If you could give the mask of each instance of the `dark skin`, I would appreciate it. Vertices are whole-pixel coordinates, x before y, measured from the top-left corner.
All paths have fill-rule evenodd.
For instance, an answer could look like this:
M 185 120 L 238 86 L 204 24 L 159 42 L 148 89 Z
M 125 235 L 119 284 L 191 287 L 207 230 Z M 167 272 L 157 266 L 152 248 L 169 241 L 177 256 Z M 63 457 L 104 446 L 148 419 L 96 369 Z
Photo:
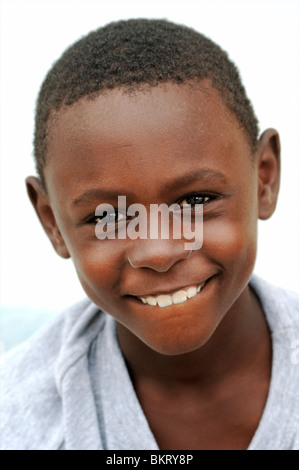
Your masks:
M 262 309 L 256 296 L 248 285 L 256 257 L 257 220 L 270 218 L 275 208 L 279 186 L 279 137 L 275 130 L 269 129 L 261 137 L 256 155 L 252 155 L 247 136 L 232 113 L 226 108 L 218 94 L 207 81 L 195 86 L 166 84 L 129 94 L 116 89 L 89 101 L 83 100 L 59 111 L 51 121 L 45 175 L 47 186 L 46 193 L 36 177 L 27 177 L 28 193 L 46 232 L 58 254 L 66 258 L 71 256 L 83 287 L 93 302 L 116 319 L 119 342 L 137 395 L 160 449 L 247 449 L 261 418 L 268 394 L 271 370 L 271 339 Z M 127 205 L 138 202 L 148 207 L 152 204 L 193 203 L 190 194 L 204 198 L 204 242 L 202 248 L 191 253 L 184 249 L 184 240 L 129 240 L 98 240 L 95 236 L 94 211 L 99 203 L 109 203 L 117 208 L 117 195 L 127 195 Z M 165 293 L 206 281 L 201 293 L 183 303 L 162 308 L 143 304 L 137 297 L 144 295 Z M 123 230 L 125 222 L 119 221 L 118 229 Z

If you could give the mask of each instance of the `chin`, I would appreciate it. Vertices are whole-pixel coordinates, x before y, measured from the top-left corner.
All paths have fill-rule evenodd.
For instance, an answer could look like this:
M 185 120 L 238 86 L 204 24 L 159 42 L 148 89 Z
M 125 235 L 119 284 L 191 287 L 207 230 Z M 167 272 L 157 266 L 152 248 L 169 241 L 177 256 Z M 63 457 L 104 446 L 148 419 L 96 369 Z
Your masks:
M 199 349 L 205 345 L 210 339 L 213 334 L 213 331 L 201 331 L 195 334 L 194 330 L 189 334 L 185 332 L 175 333 L 169 333 L 163 337 L 155 338 L 140 338 L 146 345 L 154 351 L 160 354 L 168 356 L 173 356 L 186 354 L 191 353 Z

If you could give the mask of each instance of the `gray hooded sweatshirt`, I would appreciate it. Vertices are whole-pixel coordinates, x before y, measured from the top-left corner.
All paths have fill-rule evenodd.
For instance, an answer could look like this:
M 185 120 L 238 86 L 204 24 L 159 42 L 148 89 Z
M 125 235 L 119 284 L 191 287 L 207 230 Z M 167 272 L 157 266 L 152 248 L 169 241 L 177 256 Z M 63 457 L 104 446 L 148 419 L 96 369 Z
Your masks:
M 1 358 L 0 391 L 1 406 L 0 413 L 0 449 L 7 450 L 158 450 L 158 447 L 133 388 L 117 339 L 116 324 L 112 317 L 100 311 L 89 299 L 85 299 L 60 314 L 27 341 L 10 351 Z M 268 397 L 261 420 L 248 449 L 253 450 L 299 450 L 299 296 L 271 285 L 253 275 L 250 283 L 260 300 L 268 322 L 272 337 L 273 352 L 272 375 Z

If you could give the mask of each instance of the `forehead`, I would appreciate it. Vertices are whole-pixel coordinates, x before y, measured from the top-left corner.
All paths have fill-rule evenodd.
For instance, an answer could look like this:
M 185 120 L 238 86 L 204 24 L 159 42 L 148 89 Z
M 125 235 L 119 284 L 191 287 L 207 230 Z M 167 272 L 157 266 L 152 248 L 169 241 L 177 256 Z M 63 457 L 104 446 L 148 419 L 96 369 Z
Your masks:
M 154 178 L 163 181 L 167 178 L 165 172 L 179 174 L 183 168 L 190 171 L 194 165 L 211 166 L 224 165 L 227 172 L 236 165 L 234 158 L 239 158 L 240 153 L 248 159 L 250 150 L 247 138 L 234 115 L 224 104 L 216 90 L 205 81 L 198 84 L 186 85 L 166 84 L 129 93 L 119 89 L 112 90 L 93 99 L 83 99 L 71 106 L 65 107 L 57 113 L 51 124 L 48 141 L 47 163 L 45 173 L 48 186 L 68 178 L 74 192 L 78 191 L 83 183 L 93 185 L 98 181 L 114 184 L 119 183 L 118 178 L 133 180 L 137 175 L 145 181 Z

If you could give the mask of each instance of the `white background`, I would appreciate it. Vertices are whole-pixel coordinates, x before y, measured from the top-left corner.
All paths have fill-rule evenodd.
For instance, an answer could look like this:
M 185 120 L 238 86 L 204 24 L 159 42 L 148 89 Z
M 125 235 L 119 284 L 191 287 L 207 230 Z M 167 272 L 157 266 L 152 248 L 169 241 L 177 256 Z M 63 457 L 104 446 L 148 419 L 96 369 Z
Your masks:
M 5 306 L 59 310 L 84 296 L 71 262 L 58 258 L 43 232 L 26 195 L 24 180 L 27 175 L 35 173 L 32 157 L 33 117 L 35 101 L 41 82 L 51 65 L 70 44 L 90 31 L 113 20 L 137 17 L 164 18 L 193 27 L 219 43 L 230 55 L 239 68 L 248 94 L 254 105 L 262 130 L 268 127 L 275 127 L 280 131 L 282 146 L 282 184 L 278 208 L 271 220 L 259 223 L 259 250 L 255 272 L 276 284 L 299 292 L 299 145 L 298 141 L 299 119 L 298 93 L 299 85 L 299 5 L 297 0 L 228 1 L 224 0 L 180 0 L 120 1 L 108 0 L 63 0 L 1 0 L 1 303 Z

